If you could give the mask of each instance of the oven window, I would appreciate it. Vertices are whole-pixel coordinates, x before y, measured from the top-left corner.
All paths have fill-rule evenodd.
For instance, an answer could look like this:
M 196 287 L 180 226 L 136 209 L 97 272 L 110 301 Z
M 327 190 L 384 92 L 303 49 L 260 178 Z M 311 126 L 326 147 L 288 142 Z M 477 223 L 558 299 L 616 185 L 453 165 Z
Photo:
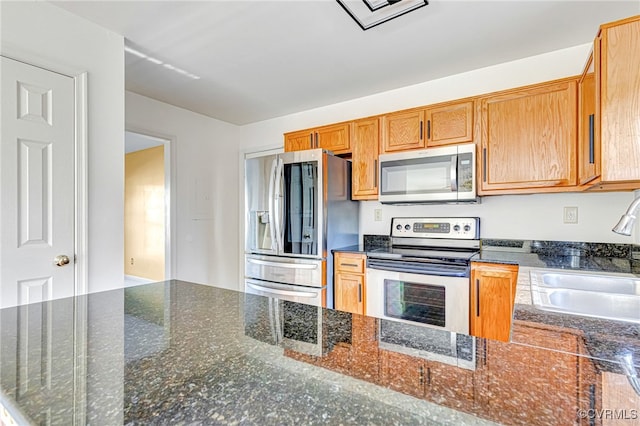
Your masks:
M 400 319 L 438 326 L 445 327 L 445 298 L 446 296 L 444 287 L 396 280 L 384 279 L 384 313 L 387 317 Z

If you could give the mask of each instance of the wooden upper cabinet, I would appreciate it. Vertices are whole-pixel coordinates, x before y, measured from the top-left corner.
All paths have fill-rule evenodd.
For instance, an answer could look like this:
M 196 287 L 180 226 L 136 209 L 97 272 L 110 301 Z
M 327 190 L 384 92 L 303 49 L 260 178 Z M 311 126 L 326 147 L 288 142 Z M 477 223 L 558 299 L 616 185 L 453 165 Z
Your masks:
M 386 153 L 407 150 L 425 148 L 426 144 L 424 136 L 424 128 L 425 110 L 411 110 L 384 115 L 383 120 L 382 153 Z
M 285 152 L 296 151 L 310 149 L 314 148 L 314 133 L 312 129 L 308 130 L 304 130 L 284 134 L 284 148 Z
M 473 124 L 474 102 L 471 100 L 464 102 L 458 102 L 443 104 L 441 106 L 430 108 L 425 111 L 427 147 L 469 142 L 473 141 Z
M 601 26 L 601 31 L 595 42 L 594 53 L 596 84 L 596 99 L 599 103 L 595 114 L 600 116 L 599 139 L 601 146 L 601 183 L 633 182 L 627 189 L 640 188 L 640 182 L 640 15 L 635 17 Z
M 341 123 L 322 127 L 316 129 L 316 148 L 324 148 L 336 154 L 350 153 L 350 123 Z
M 351 152 L 351 144 L 350 140 L 351 136 L 350 123 L 346 122 L 310 129 L 286 133 L 284 136 L 284 146 L 285 152 L 318 148 L 323 148 L 333 152 L 335 154 L 345 154 Z
M 479 158 L 480 164 L 480 194 L 496 193 L 549 192 L 575 189 L 577 182 L 577 87 L 575 78 L 550 82 L 498 93 L 481 98 L 482 126 L 482 154 Z
M 600 145 L 596 138 L 599 131 L 599 124 L 596 119 L 596 97 L 594 64 L 593 53 L 590 57 L 586 68 L 578 83 L 578 161 L 578 183 L 581 185 L 587 184 L 600 176 Z
M 511 328 L 518 271 L 518 265 L 495 264 L 472 262 L 471 271 L 470 325 L 470 335 L 503 341 L 509 341 Z
M 352 126 L 352 199 L 357 200 L 364 200 L 377 199 L 378 195 L 378 163 L 380 132 L 380 119 L 377 117 L 355 121 Z

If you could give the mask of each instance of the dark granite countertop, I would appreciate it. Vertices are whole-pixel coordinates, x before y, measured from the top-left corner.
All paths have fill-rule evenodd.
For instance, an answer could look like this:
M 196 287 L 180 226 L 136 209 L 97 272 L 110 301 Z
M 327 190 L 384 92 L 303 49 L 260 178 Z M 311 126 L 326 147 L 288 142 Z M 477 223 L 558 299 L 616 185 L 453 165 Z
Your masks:
M 410 355 L 378 346 L 378 319 L 180 281 L 170 281 L 0 310 L 0 404 L 20 422 L 39 424 L 208 424 L 253 425 L 373 424 L 396 425 L 569 424 L 588 418 L 588 410 L 612 409 L 604 396 L 613 390 L 631 399 L 618 408 L 633 416 L 635 396 L 624 376 L 591 358 L 587 351 L 588 337 L 565 329 L 566 324 L 542 324 L 531 318 L 520 318 L 513 328 L 523 343 L 506 343 L 476 338 L 474 368 L 469 369 L 436 361 L 419 353 Z M 544 342 L 555 342 L 553 348 L 546 348 Z

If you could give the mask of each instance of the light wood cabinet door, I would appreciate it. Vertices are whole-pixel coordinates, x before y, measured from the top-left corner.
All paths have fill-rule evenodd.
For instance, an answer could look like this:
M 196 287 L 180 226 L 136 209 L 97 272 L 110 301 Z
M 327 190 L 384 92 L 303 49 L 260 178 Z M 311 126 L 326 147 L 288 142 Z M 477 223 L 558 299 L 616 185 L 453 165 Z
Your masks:
M 424 110 L 412 110 L 389 114 L 383 116 L 382 153 L 386 153 L 407 150 L 425 148 L 426 144 L 424 136 L 424 120 L 425 114 Z
M 285 152 L 319 148 L 323 148 L 333 152 L 335 154 L 347 154 L 351 152 L 351 147 L 350 142 L 351 136 L 350 123 L 346 122 L 315 128 L 297 131 L 284 134 L 284 148 Z
M 491 264 L 476 262 L 472 262 L 471 271 L 470 326 L 470 333 L 474 336 L 509 342 L 510 335 L 518 270 L 518 265 Z
M 344 252 L 338 252 L 334 254 L 334 305 L 337 310 L 364 315 L 366 307 L 365 302 L 366 298 L 365 271 L 366 256 L 364 254 Z
M 378 195 L 378 163 L 380 132 L 380 118 L 376 118 L 366 119 L 355 121 L 352 126 L 352 199 L 357 200 L 364 200 L 377 199 Z
M 342 154 L 351 152 L 350 149 L 350 123 L 338 123 L 340 124 L 331 125 L 318 128 L 315 130 L 316 144 L 315 148 L 323 148 L 333 152 L 335 154 Z
M 498 193 L 541 192 L 575 189 L 577 181 L 577 92 L 575 79 L 565 79 L 492 95 L 481 99 L 482 121 L 481 187 L 480 194 Z
M 578 184 L 584 185 L 600 176 L 600 157 L 599 126 L 596 119 L 596 81 L 593 60 L 593 55 L 591 55 L 586 68 L 578 83 L 578 104 L 579 108 L 578 115 Z
M 599 82 L 600 98 L 601 162 L 602 182 L 640 181 L 640 109 L 640 17 L 636 17 L 604 27 L 595 44 L 599 45 L 600 61 L 596 61 L 596 75 L 600 77 L 600 81 L 596 80 L 596 86 Z
M 579 389 L 579 357 L 575 354 L 578 347 L 578 337 L 572 334 L 535 328 L 518 323 L 514 328 L 514 335 L 518 334 L 517 340 L 529 342 L 532 346 L 486 340 L 485 363 L 482 374 L 482 383 L 478 393 L 483 415 L 498 423 L 524 425 L 573 425 L 577 423 L 577 410 L 581 407 Z M 550 358 L 548 350 L 534 347 L 551 341 L 555 343 L 559 351 Z
M 395 352 L 384 350 L 380 350 L 380 380 L 382 385 L 402 393 L 422 398 L 425 396 L 426 371 L 425 361 L 423 359 Z
M 312 129 L 307 130 L 303 130 L 284 134 L 284 148 L 285 152 L 296 151 L 310 149 L 314 148 L 314 133 Z
M 337 273 L 335 279 L 334 288 L 335 298 L 335 309 L 339 310 L 364 315 L 364 277 L 361 275 L 356 275 L 345 273 Z
M 452 103 L 433 108 L 427 109 L 425 113 L 426 124 L 427 144 L 428 147 L 469 142 L 473 141 L 473 121 L 474 101 L 468 101 L 460 103 Z

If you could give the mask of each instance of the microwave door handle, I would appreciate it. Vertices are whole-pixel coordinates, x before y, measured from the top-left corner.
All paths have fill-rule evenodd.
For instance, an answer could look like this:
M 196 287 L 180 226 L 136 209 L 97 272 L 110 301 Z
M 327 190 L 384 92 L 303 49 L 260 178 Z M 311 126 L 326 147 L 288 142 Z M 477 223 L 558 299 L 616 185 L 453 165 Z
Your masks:
M 277 243 L 276 236 L 275 221 L 276 217 L 275 212 L 275 176 L 276 170 L 277 158 L 272 161 L 270 174 L 268 194 L 268 200 L 269 216 L 268 220 L 269 225 L 269 229 L 271 240 L 271 248 L 275 250 L 276 248 L 273 243 Z
M 458 156 L 456 155 L 452 155 L 451 157 L 450 168 L 450 187 L 452 192 L 457 192 L 458 188 L 457 179 L 457 170 Z

